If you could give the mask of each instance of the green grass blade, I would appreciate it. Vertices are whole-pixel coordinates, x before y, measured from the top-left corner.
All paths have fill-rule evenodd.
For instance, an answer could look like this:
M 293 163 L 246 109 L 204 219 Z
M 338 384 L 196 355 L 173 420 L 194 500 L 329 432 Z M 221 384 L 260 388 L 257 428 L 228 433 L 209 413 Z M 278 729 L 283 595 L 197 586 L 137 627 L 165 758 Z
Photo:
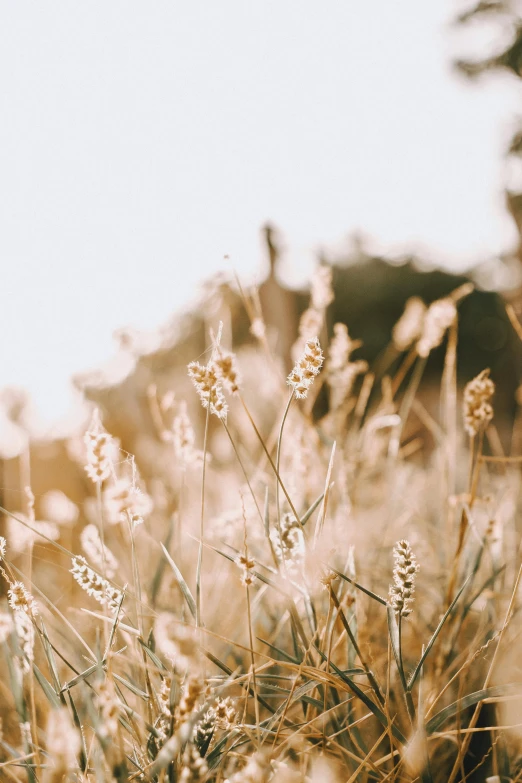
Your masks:
M 470 574 L 461 587 L 440 621 L 425 649 L 408 683 L 408 690 L 411 690 L 431 649 L 434 644 L 446 621 L 451 614 L 457 602 L 473 575 Z
M 32 666 L 36 679 L 41 687 L 47 699 L 53 708 L 57 708 L 61 706 L 60 698 L 52 686 L 44 676 L 35 663 L 33 661 Z
M 522 688 L 522 683 L 513 683 L 504 685 L 494 686 L 469 694 L 461 699 L 449 705 L 430 719 L 426 725 L 426 731 L 428 735 L 437 731 L 448 720 L 461 712 L 483 700 L 493 698 L 515 695 L 517 689 Z
M 374 593 L 370 590 L 364 587 L 357 582 L 336 569 L 330 569 L 336 574 L 347 582 L 351 584 L 359 590 L 378 602 L 382 605 L 387 606 L 387 601 L 383 598 Z
M 309 519 L 317 508 L 318 508 L 324 497 L 325 493 L 323 492 L 312 504 L 304 514 L 301 518 L 301 525 L 304 526 Z

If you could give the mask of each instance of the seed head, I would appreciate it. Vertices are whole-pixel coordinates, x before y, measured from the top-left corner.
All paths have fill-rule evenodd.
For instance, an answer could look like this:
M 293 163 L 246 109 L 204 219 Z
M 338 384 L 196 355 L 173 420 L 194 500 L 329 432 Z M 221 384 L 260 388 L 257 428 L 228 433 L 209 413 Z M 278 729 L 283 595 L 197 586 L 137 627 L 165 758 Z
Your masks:
M 456 305 L 452 299 L 448 297 L 443 299 L 437 300 L 429 306 L 425 315 L 421 335 L 417 343 L 417 352 L 420 357 L 426 358 L 432 350 L 440 345 L 448 328 L 452 325 L 455 320 L 457 313 Z
M 14 625 L 12 617 L 8 612 L 0 612 L 0 644 L 6 642 L 9 637 L 14 629 Z
M 181 723 L 188 720 L 196 709 L 199 700 L 203 693 L 205 685 L 204 682 L 200 676 L 192 674 L 188 676 L 183 691 L 180 701 L 177 708 L 177 716 Z
M 265 339 L 266 331 L 266 326 L 264 320 L 260 317 L 255 317 L 252 321 L 250 328 L 250 332 L 256 339 L 261 340 Z
M 145 518 L 149 516 L 152 510 L 153 506 L 151 498 L 127 479 L 119 479 L 106 490 L 104 494 L 104 503 L 107 513 L 108 521 L 114 524 L 130 521 L 132 527 L 142 524 Z
M 7 546 L 6 539 L 2 536 L 0 536 L 0 560 L 2 560 L 5 558 Z
M 27 590 L 22 582 L 17 581 L 17 582 L 12 583 L 8 593 L 8 598 L 9 604 L 13 611 L 16 612 L 21 611 L 32 617 L 36 616 L 38 613 L 38 609 L 35 601 L 33 597 Z
M 114 737 L 118 729 L 119 716 L 121 711 L 120 703 L 117 697 L 113 683 L 107 678 L 99 685 L 98 700 L 98 707 L 100 711 L 101 727 L 101 732 L 107 737 Z
M 464 390 L 464 426 L 469 435 L 473 437 L 478 433 L 480 429 L 488 424 L 493 417 L 493 408 L 490 401 L 495 391 L 495 385 L 489 377 L 489 369 L 485 369 L 471 381 L 466 386 Z
M 161 612 L 156 619 L 154 628 L 157 645 L 159 650 L 179 669 L 183 670 L 193 665 L 198 653 L 198 645 L 194 630 L 193 628 L 182 624 L 177 621 L 174 615 L 169 612 Z
M 102 605 L 106 606 L 114 613 L 118 611 L 122 597 L 122 592 L 115 588 L 105 579 L 100 576 L 93 570 L 88 565 L 86 561 L 83 557 L 74 557 L 72 561 L 73 568 L 69 571 L 72 573 L 75 580 L 86 593 L 92 597 Z
M 314 309 L 320 311 L 325 310 L 334 299 L 334 294 L 332 286 L 332 268 L 325 264 L 319 264 L 316 268 L 313 274 L 311 282 L 311 304 Z
M 280 530 L 273 528 L 270 535 L 276 554 L 281 561 L 291 568 L 299 568 L 303 563 L 305 555 L 305 541 L 302 528 L 300 524 L 291 513 L 286 513 L 281 517 Z
M 315 338 L 307 341 L 304 352 L 295 365 L 292 371 L 287 378 L 287 382 L 293 389 L 296 397 L 301 399 L 306 398 L 309 389 L 315 378 L 319 373 L 323 363 L 324 359 L 319 341 L 316 336 Z
M 394 583 L 390 586 L 389 593 L 389 603 L 399 616 L 406 617 L 411 613 L 411 606 L 415 589 L 415 578 L 419 568 L 415 556 L 412 551 L 409 542 L 404 539 L 396 543 L 393 552 L 395 564 L 393 573 Z
M 252 585 L 256 575 L 252 572 L 255 565 L 255 561 L 246 555 L 240 554 L 234 559 L 236 564 L 241 570 L 241 581 L 244 586 L 248 586 Z
M 198 462 L 202 459 L 202 454 L 194 448 L 195 436 L 187 411 L 187 406 L 185 401 L 181 401 L 178 408 L 178 412 L 173 420 L 171 437 L 175 453 L 181 463 L 185 466 Z
M 199 783 L 207 779 L 208 767 L 207 761 L 200 754 L 199 750 L 194 744 L 188 743 L 182 758 L 182 770 L 179 779 L 180 783 Z
M 328 353 L 327 371 L 329 376 L 343 370 L 347 363 L 349 362 L 350 356 L 354 349 L 361 344 L 357 341 L 352 340 L 348 332 L 347 326 L 343 323 L 336 323 L 333 328 L 334 334 L 329 346 Z
M 98 570 L 102 571 L 108 579 L 112 579 L 115 575 L 119 566 L 117 559 L 109 548 L 103 544 L 97 527 L 93 524 L 89 524 L 83 530 L 80 536 L 81 545 L 85 554 Z
M 21 664 L 22 672 L 26 674 L 31 671 L 31 665 L 34 659 L 34 629 L 31 617 L 24 611 L 19 610 L 14 613 L 14 625 L 19 646 L 21 653 Z
M 395 325 L 392 332 L 392 338 L 395 348 L 399 351 L 405 351 L 422 335 L 424 321 L 427 309 L 423 301 L 418 297 L 414 296 L 409 298 L 406 303 L 404 311 L 399 320 Z
M 216 368 L 212 360 L 204 367 L 197 362 L 191 362 L 188 366 L 188 373 L 195 387 L 204 408 L 209 408 L 210 412 L 222 420 L 226 420 L 228 407 L 224 397 Z
M 79 733 L 73 724 L 66 708 L 52 709 L 47 723 L 46 740 L 47 751 L 52 767 L 51 781 L 61 781 L 67 773 L 77 770 L 77 756 L 81 745 Z
M 221 346 L 217 346 L 214 353 L 213 362 L 218 377 L 226 389 L 233 394 L 239 392 L 240 376 L 237 364 L 237 359 L 234 353 L 224 350 Z
M 84 437 L 87 453 L 87 463 L 85 467 L 86 472 L 94 483 L 101 483 L 109 477 L 111 470 L 111 453 L 114 445 L 111 437 L 102 427 L 97 408 L 94 413 L 90 428 L 86 433 Z

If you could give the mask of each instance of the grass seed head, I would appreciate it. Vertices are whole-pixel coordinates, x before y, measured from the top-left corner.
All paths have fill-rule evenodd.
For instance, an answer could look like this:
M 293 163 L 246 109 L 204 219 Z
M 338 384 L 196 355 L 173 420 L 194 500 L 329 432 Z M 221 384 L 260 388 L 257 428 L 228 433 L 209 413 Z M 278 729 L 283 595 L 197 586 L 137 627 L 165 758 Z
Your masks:
M 215 415 L 222 420 L 226 420 L 228 411 L 228 407 L 223 394 L 216 367 L 212 360 L 204 367 L 197 362 L 191 362 L 188 366 L 188 374 L 192 381 L 199 397 L 204 408 L 209 408 L 211 414 Z
M 406 351 L 417 340 L 421 337 L 422 332 L 427 309 L 425 304 L 421 298 L 414 296 L 407 299 L 404 311 L 400 318 L 395 325 L 392 332 L 392 340 L 395 347 L 398 351 Z
M 419 567 L 416 559 L 407 540 L 401 540 L 396 543 L 393 552 L 395 564 L 393 573 L 394 583 L 390 586 L 389 595 L 389 603 L 397 614 L 402 617 L 407 617 L 412 612 L 411 607 L 415 590 L 415 580 Z
M 38 610 L 37 605 L 33 597 L 25 587 L 23 583 L 19 581 L 12 583 L 8 593 L 8 600 L 13 612 L 23 612 L 32 618 L 38 614 Z
M 306 398 L 309 390 L 315 378 L 319 373 L 323 363 L 324 359 L 319 341 L 316 337 L 307 341 L 303 354 L 297 361 L 292 371 L 287 378 L 287 384 L 293 388 L 295 395 L 298 399 L 302 399 Z
M 450 297 L 434 301 L 428 308 L 425 315 L 421 334 L 417 344 L 417 352 L 420 357 L 426 358 L 432 350 L 438 347 L 442 342 L 446 332 L 456 319 L 457 311 L 455 303 Z
M 6 642 L 14 630 L 14 626 L 13 619 L 10 613 L 6 612 L 0 612 L 0 645 Z
M 102 605 L 108 607 L 114 614 L 118 610 L 122 597 L 122 593 L 118 589 L 113 587 L 107 580 L 100 576 L 92 569 L 88 565 L 84 557 L 73 557 L 72 563 L 73 567 L 70 570 L 75 580 L 86 593 L 92 597 Z
M 93 524 L 88 524 L 82 531 L 80 537 L 82 548 L 86 556 L 94 565 L 98 570 L 103 571 L 108 579 L 112 579 L 115 575 L 119 566 L 118 561 L 110 549 L 102 543 L 98 528 Z
M 493 417 L 494 412 L 490 401 L 494 394 L 495 390 L 495 384 L 489 377 L 489 369 L 485 369 L 471 381 L 466 386 L 464 390 L 464 402 L 463 406 L 464 416 L 464 426 L 469 435 L 473 437 L 478 433 L 480 429 L 488 424 Z
M 98 408 L 94 413 L 90 428 L 86 433 L 84 437 L 86 448 L 87 463 L 85 469 L 88 475 L 94 483 L 101 483 L 109 477 L 112 469 L 111 456 L 114 445 L 111 437 L 103 428 L 100 420 Z

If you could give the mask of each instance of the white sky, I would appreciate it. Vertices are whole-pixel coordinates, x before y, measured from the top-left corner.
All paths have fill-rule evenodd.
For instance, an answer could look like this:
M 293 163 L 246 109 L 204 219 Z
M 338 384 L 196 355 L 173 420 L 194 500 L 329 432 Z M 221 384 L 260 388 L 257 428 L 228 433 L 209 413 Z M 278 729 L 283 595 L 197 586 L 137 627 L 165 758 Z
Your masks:
M 423 248 L 431 257 L 450 265 L 464 264 L 511 247 L 515 233 L 501 206 L 505 169 L 502 157 L 520 96 L 511 80 L 492 79 L 473 87 L 451 74 L 448 23 L 456 8 L 452 0 L 321 0 L 196 0 L 27 2 L 0 0 L 0 284 L 0 383 L 28 386 L 42 412 L 50 418 L 65 410 L 69 375 L 102 363 L 112 352 L 112 332 L 119 326 L 155 327 L 194 295 L 198 281 L 221 268 L 226 253 L 241 275 L 260 271 L 259 226 L 269 218 L 281 227 L 288 249 L 287 278 L 300 281 L 310 270 L 314 248 L 338 243 L 357 228 L 374 237 L 382 248 Z

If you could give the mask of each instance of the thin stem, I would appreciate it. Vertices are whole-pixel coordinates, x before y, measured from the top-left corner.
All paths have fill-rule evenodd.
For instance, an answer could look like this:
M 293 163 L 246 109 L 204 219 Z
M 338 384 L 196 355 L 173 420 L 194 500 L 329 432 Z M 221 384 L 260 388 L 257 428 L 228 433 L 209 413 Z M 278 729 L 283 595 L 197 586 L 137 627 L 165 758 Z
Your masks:
M 294 395 L 294 390 L 292 390 L 287 403 L 283 416 L 280 428 L 277 442 L 276 461 L 276 465 L 277 475 L 280 471 L 280 465 L 281 451 L 283 431 L 286 420 Z M 279 492 L 279 482 L 276 482 L 276 503 L 279 532 L 280 534 L 280 515 Z
M 242 397 L 240 395 L 240 399 L 246 414 L 253 427 L 259 441 L 275 474 L 278 484 L 280 484 L 282 490 L 289 504 L 291 510 L 296 520 L 300 523 L 300 518 L 287 491 L 285 486 L 281 479 L 279 472 L 270 454 L 258 429 Z
M 203 457 L 202 478 L 201 501 L 200 532 L 200 537 L 196 574 L 196 627 L 201 627 L 201 622 L 202 587 L 201 582 L 204 533 L 205 490 L 206 467 L 207 457 L 207 451 L 208 431 L 210 411 L 207 407 L 206 414 L 205 429 L 204 434 Z

